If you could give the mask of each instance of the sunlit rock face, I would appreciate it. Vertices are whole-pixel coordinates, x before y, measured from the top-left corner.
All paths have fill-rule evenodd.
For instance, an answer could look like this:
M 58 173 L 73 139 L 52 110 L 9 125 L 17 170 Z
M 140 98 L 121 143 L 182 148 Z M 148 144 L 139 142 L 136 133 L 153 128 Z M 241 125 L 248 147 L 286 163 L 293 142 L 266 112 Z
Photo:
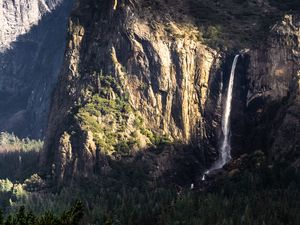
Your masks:
M 0 3 L 0 106 L 0 130 L 4 130 L 15 133 L 22 136 L 28 136 L 41 138 L 44 133 L 50 101 L 50 93 L 52 92 L 62 60 L 65 46 L 66 24 L 72 2 L 72 0 L 1 0 Z
M 0 24 L 1 28 L 0 35 L 0 52 L 4 52 L 6 50 L 10 48 L 12 43 L 17 40 L 18 36 L 27 33 L 33 26 L 38 24 L 43 15 L 50 13 L 64 0 L 14 0 L 16 1 L 8 0 L 0 0 Z
M 125 132 L 115 129 L 118 122 L 102 113 L 92 117 L 95 121 L 94 125 L 100 127 L 106 124 L 103 129 L 109 129 L 114 133 L 120 134 L 120 138 L 129 133 L 134 134 L 140 150 L 151 146 L 151 138 L 132 123 L 139 114 L 143 121 L 143 129 L 158 136 L 167 136 L 170 141 L 198 146 L 201 138 L 205 136 L 204 111 L 209 91 L 209 82 L 221 57 L 216 51 L 203 44 L 200 37 L 201 33 L 193 23 L 192 19 L 188 17 L 179 18 L 181 13 L 175 13 L 171 15 L 173 9 L 166 9 L 166 14 L 156 13 L 155 4 L 146 10 L 148 1 L 120 1 L 115 11 L 113 8 L 113 1 L 78 1 L 70 19 L 68 40 L 66 54 L 60 80 L 55 93 L 51 110 L 45 148 L 45 159 L 49 165 L 59 163 L 57 149 L 61 148 L 58 141 L 65 132 L 71 134 L 72 157 L 67 164 L 72 166 L 68 169 L 85 175 L 85 171 L 91 171 L 94 165 L 98 164 L 95 150 L 91 149 L 85 153 L 81 152 L 86 148 L 79 148 L 84 142 L 82 133 L 87 129 L 93 130 L 93 138 L 103 140 L 103 132 L 90 126 L 86 126 L 79 122 L 75 124 L 72 115 L 79 107 L 91 101 L 91 96 L 99 93 L 97 82 L 112 76 L 121 90 L 116 90 L 112 85 L 106 94 L 100 93 L 101 97 L 114 102 L 117 95 L 125 95 L 135 114 L 126 118 Z M 79 156 L 87 153 L 91 155 L 89 160 Z M 177 1 L 176 6 L 184 3 Z M 110 125 L 105 122 L 109 120 L 111 121 Z M 107 151 L 108 147 L 100 150 Z M 62 167 L 58 164 L 57 169 Z

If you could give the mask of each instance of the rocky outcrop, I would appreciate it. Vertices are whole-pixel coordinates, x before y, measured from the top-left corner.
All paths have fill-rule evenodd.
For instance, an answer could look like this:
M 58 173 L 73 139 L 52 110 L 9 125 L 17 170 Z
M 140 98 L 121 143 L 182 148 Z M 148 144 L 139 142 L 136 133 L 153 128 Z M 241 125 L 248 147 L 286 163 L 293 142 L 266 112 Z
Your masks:
M 50 102 L 50 96 L 57 78 L 58 73 L 62 62 L 65 46 L 66 26 L 67 19 L 71 8 L 72 0 L 30 0 L 32 1 L 20 0 L 13 1 L 7 0 L 0 0 L 0 24 L 1 28 L 0 35 L 0 94 L 0 130 L 12 132 L 22 136 L 29 136 L 37 138 L 43 138 L 47 121 Z
M 269 102 L 276 104 L 272 106 L 277 112 L 275 116 L 272 132 L 270 136 L 270 154 L 275 160 L 284 161 L 296 161 L 299 156 L 300 149 L 299 147 L 300 133 L 299 129 L 300 125 L 300 90 L 299 82 L 300 78 L 300 31 L 299 16 L 294 15 L 290 15 L 285 17 L 283 21 L 275 27 L 271 39 L 273 46 L 268 53 L 270 57 L 270 66 L 268 66 L 268 70 L 273 79 L 267 87 L 262 91 L 264 96 L 267 96 L 267 106 Z
M 1 28 L 0 39 L 0 46 L 1 52 L 5 52 L 8 49 L 12 47 L 12 43 L 16 41 L 19 36 L 25 34 L 34 26 L 38 24 L 43 15 L 49 13 L 55 9 L 63 0 L 57 0 L 49 1 L 45 0 L 39 1 L 37 0 L 33 1 L 29 1 L 19 0 L 15 1 L 1 0 L 0 19 Z
M 285 16 L 282 21 L 273 26 L 268 38 L 265 42 L 262 42 L 261 47 L 248 52 L 249 60 L 247 71 L 244 75 L 247 79 L 246 97 L 244 94 L 244 102 L 240 116 L 234 115 L 238 124 L 233 132 L 233 140 L 235 145 L 236 151 L 245 152 L 252 152 L 256 150 L 263 150 L 268 156 L 270 160 L 275 159 L 281 161 L 296 161 L 299 156 L 299 73 L 300 65 L 299 42 L 300 38 L 299 17 L 295 14 Z
M 156 144 L 152 140 L 158 137 L 165 137 L 172 142 L 194 143 L 196 145 L 205 132 L 204 119 L 204 110 L 209 92 L 209 83 L 214 67 L 218 67 L 220 57 L 216 51 L 202 44 L 200 37 L 200 31 L 193 25 L 193 21 L 190 17 L 177 18 L 171 12 L 180 8 L 166 9 L 164 3 L 159 2 L 160 7 L 143 1 L 138 2 L 128 1 L 120 1 L 115 10 L 112 1 L 78 1 L 71 17 L 69 28 L 69 38 L 66 56 L 59 83 L 54 97 L 45 147 L 45 161 L 53 162 L 59 145 L 58 141 L 65 131 L 69 132 L 75 125 L 77 134 L 86 129 L 93 130 L 91 126 L 78 121 L 74 122 L 73 115 L 83 111 L 79 109 L 90 107 L 90 103 L 96 104 L 103 102 L 118 106 L 119 99 L 128 103 L 133 113 L 121 116 L 121 118 L 142 118 L 141 129 L 135 127 L 137 135 L 136 141 L 146 143 L 143 148 Z M 94 114 L 88 111 L 88 116 L 95 121 L 94 125 L 99 126 L 107 120 L 106 112 L 101 112 Z M 73 156 L 78 160 L 78 164 L 90 164 L 83 159 L 79 157 L 78 139 L 73 138 L 72 146 Z M 107 132 L 94 131 L 94 142 L 97 138 L 102 151 L 106 151 L 107 144 L 103 146 L 103 135 L 108 136 Z M 111 118 L 111 125 L 106 124 L 102 129 L 109 127 L 114 131 L 115 123 L 119 123 Z M 130 121 L 126 120 L 125 134 L 131 128 Z M 107 88 L 104 83 L 109 81 L 115 83 Z M 116 137 L 114 145 L 118 145 L 121 137 Z M 160 12 L 156 12 L 153 7 L 159 7 Z M 94 103 L 95 95 L 101 97 Z

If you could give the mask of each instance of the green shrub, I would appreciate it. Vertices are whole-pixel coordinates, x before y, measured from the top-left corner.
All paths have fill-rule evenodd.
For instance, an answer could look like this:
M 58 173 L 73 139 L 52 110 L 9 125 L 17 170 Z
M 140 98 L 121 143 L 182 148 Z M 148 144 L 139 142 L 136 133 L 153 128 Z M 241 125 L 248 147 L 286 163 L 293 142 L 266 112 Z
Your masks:
M 46 212 L 44 215 L 38 216 L 34 215 L 33 213 L 29 211 L 29 212 L 26 211 L 24 206 L 21 206 L 17 213 L 9 215 L 6 219 L 3 218 L 2 213 L 1 211 L 0 214 L 0 224 L 11 225 L 79 225 L 83 217 L 83 204 L 80 202 L 76 202 L 74 206 L 70 209 L 64 212 L 63 212 L 61 216 L 57 216 L 50 212 Z

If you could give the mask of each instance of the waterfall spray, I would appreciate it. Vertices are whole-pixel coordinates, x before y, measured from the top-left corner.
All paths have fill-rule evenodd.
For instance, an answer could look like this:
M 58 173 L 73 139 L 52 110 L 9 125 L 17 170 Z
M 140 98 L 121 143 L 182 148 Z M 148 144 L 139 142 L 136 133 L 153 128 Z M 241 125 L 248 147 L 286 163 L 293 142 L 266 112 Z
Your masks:
M 231 110 L 232 98 L 234 81 L 235 73 L 236 66 L 238 61 L 239 55 L 236 55 L 233 62 L 231 70 L 229 83 L 227 93 L 225 108 L 222 118 L 222 125 L 223 139 L 221 145 L 220 152 L 219 150 L 220 155 L 219 159 L 215 162 L 211 168 L 205 172 L 201 180 L 205 180 L 205 175 L 209 174 L 211 171 L 222 168 L 231 158 L 231 154 L 230 135 L 230 118 Z

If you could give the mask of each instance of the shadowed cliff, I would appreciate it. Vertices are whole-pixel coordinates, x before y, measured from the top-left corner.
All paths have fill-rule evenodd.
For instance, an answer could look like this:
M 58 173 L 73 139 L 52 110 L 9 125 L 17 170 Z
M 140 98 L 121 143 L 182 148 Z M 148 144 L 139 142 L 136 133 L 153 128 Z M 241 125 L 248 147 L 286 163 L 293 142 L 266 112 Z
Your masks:
M 49 108 L 52 90 L 56 82 L 58 73 L 62 64 L 65 45 L 66 32 L 67 22 L 72 3 L 72 0 L 66 0 L 50 12 L 46 13 L 39 22 L 26 33 L 17 37 L 17 40 L 10 44 L 11 46 L 4 51 L 0 53 L 0 61 L 1 65 L 0 70 L 0 130 L 5 131 L 13 132 L 21 136 L 39 138 L 43 137 L 47 122 Z M 10 13 L 5 11 L 3 13 Z

